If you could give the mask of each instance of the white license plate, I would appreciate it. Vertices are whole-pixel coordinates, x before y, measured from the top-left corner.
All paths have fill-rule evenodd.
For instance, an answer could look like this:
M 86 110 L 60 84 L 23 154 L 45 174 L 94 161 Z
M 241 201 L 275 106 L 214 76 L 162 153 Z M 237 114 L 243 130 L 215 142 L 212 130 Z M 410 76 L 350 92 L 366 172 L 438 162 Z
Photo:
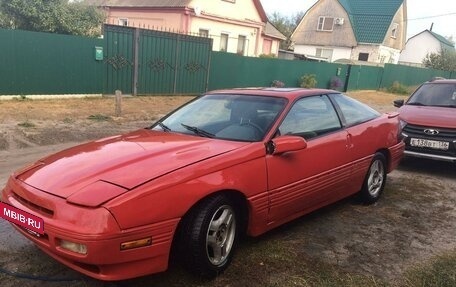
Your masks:
M 419 147 L 423 147 L 441 150 L 448 150 L 449 148 L 449 142 L 436 141 L 432 140 L 420 139 L 411 138 L 410 143 L 411 146 Z

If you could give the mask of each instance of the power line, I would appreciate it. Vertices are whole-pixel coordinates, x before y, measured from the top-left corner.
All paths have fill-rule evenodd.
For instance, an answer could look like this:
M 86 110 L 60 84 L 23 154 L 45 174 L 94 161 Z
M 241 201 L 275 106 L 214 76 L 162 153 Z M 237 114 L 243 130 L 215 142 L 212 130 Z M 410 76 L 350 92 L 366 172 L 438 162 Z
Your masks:
M 407 19 L 407 21 L 411 21 L 418 20 L 434 18 L 447 16 L 456 15 L 456 12 L 452 12 L 452 13 L 441 14 L 430 16 L 426 16 L 415 18 Z

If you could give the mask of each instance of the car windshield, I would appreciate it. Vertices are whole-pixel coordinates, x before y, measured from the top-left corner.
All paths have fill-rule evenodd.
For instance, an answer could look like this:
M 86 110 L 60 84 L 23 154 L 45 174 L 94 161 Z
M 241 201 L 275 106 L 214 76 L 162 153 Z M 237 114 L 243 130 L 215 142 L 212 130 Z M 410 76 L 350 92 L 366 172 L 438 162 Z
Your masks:
M 175 132 L 189 134 L 206 137 L 238 141 L 258 141 L 262 140 L 277 118 L 283 109 L 286 103 L 286 99 L 273 97 L 261 96 L 225 94 L 217 94 L 215 95 L 205 95 L 185 105 L 162 119 L 152 126 L 152 130 L 159 130 L 167 132 Z
M 456 83 L 428 83 L 421 86 L 411 97 L 407 103 L 409 105 L 432 106 L 445 107 L 449 107 L 456 108 Z

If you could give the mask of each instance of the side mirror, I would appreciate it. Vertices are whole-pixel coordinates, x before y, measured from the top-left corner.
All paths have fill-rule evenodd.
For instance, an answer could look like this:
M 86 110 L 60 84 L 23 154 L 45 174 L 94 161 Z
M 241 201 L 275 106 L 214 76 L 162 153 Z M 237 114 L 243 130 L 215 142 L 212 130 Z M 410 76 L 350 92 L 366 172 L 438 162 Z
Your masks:
M 297 151 L 305 149 L 307 147 L 307 143 L 304 138 L 296 136 L 281 136 L 271 140 L 267 145 L 268 153 L 274 155 L 279 155 L 288 152 Z
M 394 106 L 399 108 L 400 107 L 404 105 L 404 100 L 402 99 L 398 99 L 400 100 L 394 100 L 393 102 Z

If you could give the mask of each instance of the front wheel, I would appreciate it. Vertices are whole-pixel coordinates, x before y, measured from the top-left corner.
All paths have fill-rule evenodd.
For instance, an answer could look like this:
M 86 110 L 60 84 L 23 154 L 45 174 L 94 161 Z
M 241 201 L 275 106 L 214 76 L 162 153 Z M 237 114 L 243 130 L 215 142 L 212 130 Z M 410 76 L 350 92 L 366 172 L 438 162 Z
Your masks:
M 362 188 L 360 192 L 360 197 L 363 202 L 369 204 L 376 202 L 382 194 L 386 181 L 386 161 L 385 156 L 381 153 L 376 153 L 372 161 L 368 171 L 365 178 Z
M 201 202 L 195 210 L 184 219 L 183 233 L 181 244 L 181 249 L 183 252 L 184 262 L 187 268 L 194 274 L 208 278 L 213 278 L 225 270 L 228 266 L 232 259 L 239 232 L 238 213 L 231 200 L 224 195 L 217 195 Z

